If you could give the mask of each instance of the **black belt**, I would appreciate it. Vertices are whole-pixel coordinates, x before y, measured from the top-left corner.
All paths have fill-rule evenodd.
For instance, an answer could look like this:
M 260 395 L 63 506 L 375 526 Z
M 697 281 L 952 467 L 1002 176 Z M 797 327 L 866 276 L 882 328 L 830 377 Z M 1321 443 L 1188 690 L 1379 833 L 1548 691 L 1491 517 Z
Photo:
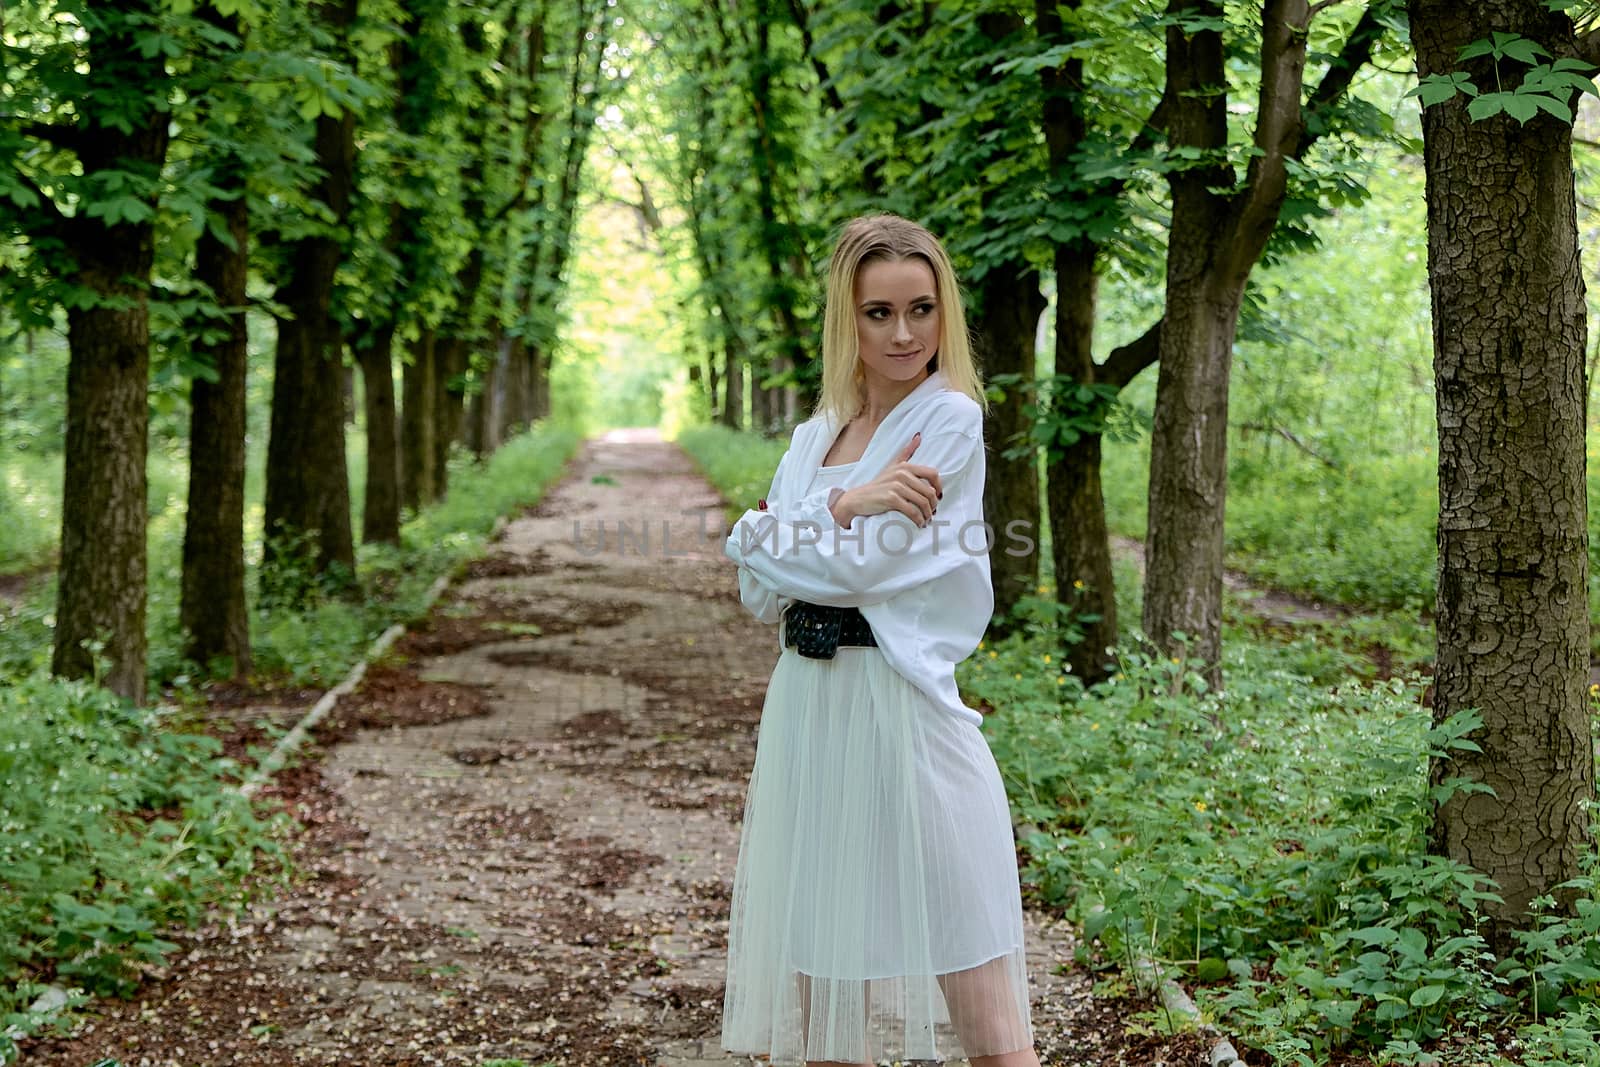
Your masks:
M 869 625 L 858 609 L 826 606 L 794 600 L 784 612 L 786 646 L 796 648 L 800 655 L 818 659 L 833 659 L 839 646 L 876 647 L 877 642 Z

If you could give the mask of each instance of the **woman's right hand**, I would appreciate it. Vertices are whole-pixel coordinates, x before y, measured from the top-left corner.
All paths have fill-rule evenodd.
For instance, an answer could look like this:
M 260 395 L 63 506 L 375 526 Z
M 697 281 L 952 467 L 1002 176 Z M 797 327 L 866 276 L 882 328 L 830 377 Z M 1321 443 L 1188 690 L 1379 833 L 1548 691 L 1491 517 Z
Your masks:
M 873 480 L 843 492 L 833 503 L 833 514 L 842 527 L 849 527 L 856 516 L 867 516 L 893 511 L 904 514 L 920 527 L 926 526 L 931 520 L 942 492 L 942 480 L 937 468 L 911 463 L 910 459 L 920 443 L 919 431 L 900 454 Z

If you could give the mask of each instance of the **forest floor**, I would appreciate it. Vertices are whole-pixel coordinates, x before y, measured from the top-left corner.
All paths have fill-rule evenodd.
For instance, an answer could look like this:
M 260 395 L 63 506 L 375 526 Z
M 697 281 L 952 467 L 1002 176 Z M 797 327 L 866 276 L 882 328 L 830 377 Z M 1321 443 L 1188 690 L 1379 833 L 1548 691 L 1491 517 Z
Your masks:
M 680 450 L 647 431 L 618 431 L 587 442 L 563 479 L 492 548 L 321 726 L 310 751 L 263 792 L 280 797 L 302 827 L 289 843 L 299 875 L 290 887 L 260 894 L 240 913 L 173 936 L 179 947 L 129 1001 L 102 1001 L 85 1010 L 72 1033 L 25 1044 L 23 1067 L 86 1067 L 105 1056 L 127 1067 L 244 1065 L 631 1064 L 694 1067 L 752 1062 L 718 1051 L 727 912 L 743 799 L 766 681 L 778 654 L 773 632 L 744 613 L 722 547 L 721 501 Z M 1031 905 L 1026 918 L 1034 1019 L 1043 1062 L 1058 1065 L 1206 1063 L 1199 1039 L 1140 1037 L 1145 1001 L 1093 995 L 1094 976 L 1073 963 L 1075 938 L 1068 924 Z M 216 692 L 213 725 L 240 757 L 298 719 L 317 692 Z M 622 524 L 650 539 L 618 548 Z

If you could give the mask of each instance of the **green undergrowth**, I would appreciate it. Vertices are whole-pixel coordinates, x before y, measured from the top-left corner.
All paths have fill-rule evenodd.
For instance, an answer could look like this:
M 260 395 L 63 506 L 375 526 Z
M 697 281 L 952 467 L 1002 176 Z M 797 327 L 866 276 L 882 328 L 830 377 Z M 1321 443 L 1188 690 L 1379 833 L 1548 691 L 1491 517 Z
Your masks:
M 178 711 L 135 708 L 89 683 L 56 681 L 37 675 L 0 687 L 0 1023 L 0 1063 L 11 1062 L 17 1040 L 46 1021 L 28 1010 L 49 983 L 72 990 L 68 1003 L 80 1003 L 86 995 L 128 995 L 139 981 L 141 964 L 159 963 L 176 947 L 162 936 L 167 929 L 196 924 L 213 907 L 238 902 L 246 875 L 281 873 L 285 868 L 281 843 L 282 817 L 260 812 L 228 786 L 238 779 L 238 765 L 222 755 L 219 741 L 186 728 Z
M 1192 990 L 1208 1019 L 1276 1064 L 1385 1063 L 1600 1065 L 1600 895 L 1592 875 L 1576 883 L 1577 917 L 1545 916 L 1512 959 L 1496 961 L 1480 933 L 1480 908 L 1491 888 L 1470 871 L 1427 852 L 1426 829 L 1437 793 L 1428 787 L 1428 758 L 1469 743 L 1470 717 L 1435 727 L 1419 698 L 1424 679 L 1413 674 L 1378 681 L 1380 653 L 1396 671 L 1431 658 L 1433 634 L 1411 602 L 1341 617 L 1284 623 L 1246 594 L 1227 595 L 1225 692 L 1207 692 L 1196 664 L 1122 651 L 1118 676 L 1087 691 L 1064 667 L 1058 636 L 1050 630 L 1048 583 L 1014 636 L 984 646 L 958 670 L 967 700 L 998 709 L 984 724 L 1019 824 L 1030 894 L 1074 919 L 1085 933 L 1085 960 L 1128 984 L 1135 957 L 1153 958 Z M 686 432 L 680 440 L 726 497 L 734 516 L 764 491 L 786 442 L 718 429 Z M 1140 617 L 1135 563 L 1117 560 L 1118 609 L 1125 628 Z M 1316 520 L 1354 531 L 1362 518 L 1328 513 Z M 1358 507 L 1371 497 L 1353 491 L 1325 507 Z M 1126 491 L 1126 479 L 1107 475 L 1108 493 Z M 1165 1019 L 1154 1012 L 1131 1025 L 1162 1026 Z M 1285 504 L 1280 523 L 1298 513 Z
M 1353 1053 L 1392 1063 L 1600 1063 L 1600 897 L 1592 875 L 1573 886 L 1581 898 L 1577 918 L 1547 917 L 1514 958 L 1496 961 L 1480 932 L 1481 905 L 1493 889 L 1469 869 L 1427 853 L 1426 834 L 1432 804 L 1451 783 L 1430 791 L 1427 760 L 1466 745 L 1476 720 L 1465 716 L 1436 728 L 1419 700 L 1420 678 L 1330 686 L 1296 671 L 1305 650 L 1236 642 L 1227 659 L 1225 692 L 1208 692 L 1194 664 L 1123 651 L 1115 678 L 1087 691 L 1063 670 L 1048 641 L 1022 635 L 983 649 L 960 669 L 963 692 L 1000 710 L 984 724 L 1017 817 L 1031 892 L 1077 921 L 1101 961 L 1128 966 L 1136 957 L 1152 957 L 1176 972 L 1222 1029 L 1284 1064 L 1320 1064 Z M 1504 1029 L 1519 1030 L 1516 1056 L 1495 1051 Z
M 480 552 L 496 519 L 537 501 L 575 450 L 579 437 L 569 429 L 543 425 L 510 441 L 481 464 L 459 451 L 452 459 L 448 498 L 417 513 L 403 524 L 401 546 L 359 545 L 355 589 L 317 597 L 295 607 L 263 605 L 256 595 L 259 546 L 248 560 L 247 589 L 252 599 L 251 634 L 256 676 L 261 680 L 298 685 L 327 685 L 347 671 L 370 642 L 394 623 L 413 616 L 423 604 L 427 590 L 439 576 Z M 150 534 L 148 606 L 148 668 L 152 690 L 196 685 L 215 669 L 225 673 L 227 664 L 201 665 L 183 662 L 178 617 L 181 574 L 182 507 L 152 523 Z M 54 597 L 53 580 L 46 578 L 4 618 L 0 633 L 0 679 L 25 676 L 49 665 Z M 259 513 L 252 520 L 259 530 Z

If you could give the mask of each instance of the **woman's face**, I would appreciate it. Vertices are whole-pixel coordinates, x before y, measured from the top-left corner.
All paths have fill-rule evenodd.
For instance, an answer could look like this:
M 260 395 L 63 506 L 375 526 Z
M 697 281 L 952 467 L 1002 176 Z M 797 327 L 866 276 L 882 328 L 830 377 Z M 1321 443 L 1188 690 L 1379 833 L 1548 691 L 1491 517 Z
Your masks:
M 934 275 L 928 264 L 919 258 L 896 260 L 874 260 L 861 266 L 855 280 L 855 317 L 860 355 L 867 376 L 891 382 L 920 381 L 938 350 L 941 328 L 941 314 Z

